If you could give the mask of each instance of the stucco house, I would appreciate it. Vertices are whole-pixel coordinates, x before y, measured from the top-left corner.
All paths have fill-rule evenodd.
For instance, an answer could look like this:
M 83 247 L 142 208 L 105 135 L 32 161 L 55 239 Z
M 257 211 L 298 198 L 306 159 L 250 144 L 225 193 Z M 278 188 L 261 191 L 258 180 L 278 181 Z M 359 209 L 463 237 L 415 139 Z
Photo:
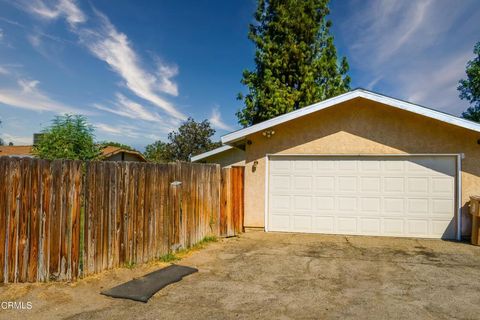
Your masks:
M 245 226 L 260 228 L 271 231 L 417 237 L 458 239 L 470 233 L 468 209 L 469 196 L 480 193 L 480 124 L 411 103 L 361 89 L 352 91 L 225 135 L 220 139 L 226 147 L 197 157 L 197 161 L 215 162 L 230 165 L 231 150 L 238 150 L 245 158 Z
M 217 148 L 201 154 L 192 157 L 190 162 L 205 163 L 215 163 L 220 164 L 221 167 L 241 166 L 245 166 L 245 151 L 239 148 L 227 145 L 222 146 Z

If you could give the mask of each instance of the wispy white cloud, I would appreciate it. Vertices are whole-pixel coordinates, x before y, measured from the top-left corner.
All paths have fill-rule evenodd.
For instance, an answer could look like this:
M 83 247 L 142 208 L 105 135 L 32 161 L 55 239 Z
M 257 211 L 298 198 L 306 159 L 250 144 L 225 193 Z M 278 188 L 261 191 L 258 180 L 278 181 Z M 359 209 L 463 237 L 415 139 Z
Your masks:
M 0 28 L 0 41 L 2 41 L 4 37 L 4 32 L 2 28 Z
M 0 75 L 8 75 L 9 73 L 9 71 L 4 67 L 0 66 Z
M 459 114 L 467 105 L 457 97 L 456 87 L 465 70 L 465 64 L 471 56 L 471 51 L 480 31 L 480 14 L 477 0 L 464 0 L 460 6 L 457 2 L 442 0 L 403 1 L 377 0 L 366 2 L 359 0 L 351 0 L 348 12 L 341 13 L 347 23 L 340 24 L 340 38 L 347 48 L 353 74 L 353 83 L 365 87 L 382 91 L 387 94 L 452 113 Z
M 40 0 L 36 0 L 27 5 L 28 11 L 45 19 L 56 19 L 60 17 L 65 17 L 71 26 L 71 31 L 78 35 L 81 43 L 95 56 L 109 65 L 111 69 L 123 79 L 126 87 L 139 97 L 162 109 L 171 116 L 182 120 L 186 118 L 175 106 L 159 94 L 178 95 L 178 85 L 171 80 L 178 73 L 178 67 L 166 64 L 157 59 L 157 73 L 148 72 L 143 66 L 140 59 L 127 36 L 123 33 L 118 31 L 105 14 L 93 8 L 95 16 L 96 27 L 86 27 L 81 24 L 87 20 L 86 16 L 74 1 L 62 0 L 52 7 L 50 7 Z
M 0 133 L 0 137 L 4 142 L 8 143 L 12 142 L 15 145 L 30 145 L 33 143 L 33 139 L 32 136 L 23 136 L 13 135 L 6 133 L 2 133 L 1 135 Z
M 37 34 L 32 34 L 27 37 L 28 42 L 35 48 L 39 48 L 41 44 L 41 40 L 39 35 Z
M 179 120 L 173 118 L 160 116 L 158 113 L 150 111 L 144 106 L 136 102 L 129 99 L 121 93 L 116 93 L 116 100 L 112 106 L 107 106 L 97 103 L 93 105 L 97 109 L 115 114 L 120 116 L 129 118 L 131 119 L 140 120 L 157 123 L 157 124 L 161 125 L 160 130 L 163 132 L 168 132 L 170 131 L 179 124 Z
M 215 106 L 213 107 L 211 116 L 209 120 L 210 122 L 215 128 L 227 131 L 233 131 L 233 127 L 227 124 L 222 120 L 221 115 L 219 108 L 219 106 Z
M 0 103 L 14 107 L 38 111 L 47 111 L 59 113 L 78 113 L 89 114 L 85 110 L 81 110 L 63 103 L 56 101 L 43 92 L 38 88 L 39 82 L 38 80 L 19 79 L 17 82 L 17 87 L 0 89 Z
M 114 125 L 102 122 L 94 123 L 94 128 L 100 132 L 109 136 L 127 137 L 132 139 L 145 138 L 153 140 L 154 136 L 150 133 L 147 133 L 144 129 L 137 126 L 130 125 L 126 124 L 120 124 Z
M 131 44 L 127 36 L 117 30 L 105 15 L 95 10 L 95 13 L 100 22 L 100 26 L 95 29 L 79 29 L 76 31 L 79 36 L 81 41 L 90 51 L 94 55 L 98 58 L 104 61 L 125 81 L 124 85 L 136 95 L 145 100 L 162 109 L 171 116 L 182 120 L 187 117 L 179 111 L 168 101 L 159 94 L 162 93 L 174 95 L 178 95 L 177 86 L 170 80 L 177 72 L 176 68 L 161 63 L 158 68 L 159 72 L 155 75 L 145 70 L 142 66 L 139 57 L 133 49 Z
M 115 135 L 119 136 L 123 134 L 124 133 L 122 129 L 121 128 L 117 126 L 113 126 L 109 124 L 103 123 L 97 123 L 93 126 L 97 129 L 103 132 L 111 135 Z
M 35 15 L 41 18 L 48 20 L 56 19 L 62 17 L 64 17 L 71 26 L 81 23 L 85 22 L 87 18 L 86 17 L 83 12 L 79 9 L 74 0 L 58 0 L 55 4 L 51 5 L 47 5 L 44 1 L 38 0 L 30 0 L 22 5 L 29 11 Z
M 157 59 L 157 76 L 159 84 L 158 88 L 162 92 L 164 92 L 173 96 L 178 96 L 178 87 L 176 83 L 171 80 L 178 74 L 178 67 L 174 65 L 168 65 L 164 63 Z

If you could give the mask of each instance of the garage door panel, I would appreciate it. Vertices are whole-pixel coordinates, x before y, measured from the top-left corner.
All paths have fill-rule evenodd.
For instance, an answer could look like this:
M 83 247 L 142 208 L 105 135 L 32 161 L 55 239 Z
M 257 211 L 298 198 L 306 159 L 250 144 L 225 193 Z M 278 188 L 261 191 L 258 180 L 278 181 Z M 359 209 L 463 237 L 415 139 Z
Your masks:
M 312 191 L 313 183 L 312 184 L 313 177 L 311 176 L 307 176 L 300 175 L 296 176 L 293 176 L 293 189 L 296 191 L 305 191 L 310 192 Z
M 432 214 L 435 215 L 449 215 L 454 207 L 454 203 L 453 199 L 433 199 L 432 202 Z
M 302 211 L 312 211 L 313 209 L 313 201 L 312 196 L 300 196 L 297 195 L 293 196 L 293 201 L 294 205 L 293 209 L 295 212 Z
M 290 180 L 290 175 L 272 175 L 271 178 L 271 187 L 270 187 L 272 192 L 276 192 L 281 191 L 290 190 L 291 181 Z
M 417 215 L 422 216 L 427 216 L 429 213 L 429 199 L 427 198 L 411 198 L 407 199 L 407 214 L 413 216 Z
M 337 218 L 337 230 L 339 233 L 356 234 L 357 232 L 357 218 L 351 217 L 353 218 L 347 217 L 341 217 Z
M 398 219 L 388 218 L 384 218 L 383 221 L 383 233 L 386 235 L 390 235 L 394 236 L 403 235 L 404 233 L 404 219 L 402 218 Z
M 301 160 L 297 161 L 294 161 L 293 163 L 294 171 L 297 172 L 311 172 L 313 168 L 312 163 L 312 161 L 308 160 Z
M 414 236 L 420 236 L 429 234 L 429 232 L 428 228 L 429 224 L 428 220 L 422 219 L 410 219 L 408 220 L 407 221 L 407 233 Z
M 324 216 L 320 217 L 314 217 L 313 220 L 313 227 L 312 231 L 323 233 L 334 233 L 335 231 L 335 217 L 331 216 Z
M 360 205 L 360 212 L 366 215 L 370 215 L 372 214 L 376 215 L 380 214 L 381 209 L 381 205 L 382 199 L 379 197 L 362 197 L 359 199 Z
M 366 161 L 361 161 L 359 162 L 360 166 L 360 170 L 365 173 L 374 173 L 372 172 L 379 173 L 381 170 L 381 161 L 377 160 L 364 160 Z
M 315 190 L 316 192 L 325 193 L 333 193 L 335 190 L 335 177 L 331 176 L 316 176 L 315 179 Z
M 312 227 L 312 217 L 307 215 L 295 215 L 293 218 L 293 226 L 295 230 L 298 230 L 302 232 L 306 232 L 311 231 Z
M 398 174 L 399 172 L 403 172 L 405 169 L 405 162 L 403 161 L 395 161 L 395 159 L 392 160 L 394 161 L 382 161 L 383 167 L 383 172 L 387 174 L 391 173 L 394 174 Z
M 309 232 L 378 235 L 432 237 L 455 238 L 454 214 L 455 210 L 455 158 L 443 156 L 391 157 L 332 157 L 280 157 L 271 159 L 269 172 L 268 229 L 274 231 Z
M 338 188 L 338 192 L 356 192 L 357 190 L 357 177 L 353 176 L 341 176 L 337 178 L 338 184 L 337 182 Z
M 383 178 L 383 191 L 386 193 L 395 193 L 404 192 L 405 190 L 405 178 L 403 177 L 390 177 L 388 176 Z
M 454 189 L 454 183 L 453 179 L 445 178 L 433 178 L 432 177 L 431 182 L 432 187 L 431 188 L 433 193 L 440 194 L 444 194 L 449 195 L 453 193 Z
M 353 172 L 357 170 L 357 166 L 358 162 L 357 160 L 351 160 L 343 159 L 339 161 L 337 161 L 337 165 L 338 171 L 351 172 Z
M 384 200 L 383 212 L 387 215 L 403 215 L 405 211 L 405 199 L 403 198 L 387 198 L 387 196 Z
M 271 213 L 269 222 L 271 230 L 280 231 L 291 231 L 292 229 L 290 226 L 290 215 L 286 214 L 283 215 L 279 214 L 272 214 Z
M 360 233 L 365 234 L 380 234 L 381 232 L 381 219 L 379 218 L 361 218 L 361 228 Z
M 359 191 L 363 193 L 376 193 L 380 192 L 381 188 L 381 178 L 377 176 L 371 176 L 367 177 L 360 177 L 360 189 Z
M 432 220 L 430 224 L 432 234 L 437 236 L 440 237 L 448 239 L 454 239 L 455 235 L 455 224 L 453 220 Z
M 321 212 L 330 211 L 334 211 L 335 209 L 335 197 L 331 196 L 318 196 L 316 197 L 315 198 L 315 211 Z
M 337 197 L 337 208 L 340 213 L 353 213 L 356 211 L 357 205 L 357 198 L 355 197 L 346 197 L 341 196 Z
M 315 161 L 314 164 L 314 172 L 319 173 L 330 173 L 335 169 L 335 165 L 336 163 L 332 161 Z
M 429 183 L 429 178 L 427 177 L 411 177 L 407 178 L 407 188 L 406 192 L 413 193 L 428 193 L 429 191 L 429 187 L 428 189 Z
M 291 196 L 289 195 L 272 195 L 271 198 L 271 207 L 272 211 L 285 210 L 289 210 L 289 211 L 294 208 L 291 205 Z
M 293 162 L 294 161 L 290 161 L 286 160 L 288 161 L 273 161 L 270 163 L 271 171 L 271 172 L 280 173 L 285 173 L 290 174 L 291 172 L 291 162 Z

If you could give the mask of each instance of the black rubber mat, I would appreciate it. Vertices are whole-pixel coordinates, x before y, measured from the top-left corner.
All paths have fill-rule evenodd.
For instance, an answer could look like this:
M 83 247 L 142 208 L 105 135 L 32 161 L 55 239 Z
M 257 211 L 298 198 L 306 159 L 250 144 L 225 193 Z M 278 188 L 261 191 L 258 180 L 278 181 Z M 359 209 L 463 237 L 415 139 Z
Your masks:
M 144 276 L 130 281 L 100 293 L 109 297 L 129 299 L 146 303 L 156 292 L 168 285 L 180 281 L 185 276 L 189 275 L 198 271 L 198 269 L 185 266 L 177 265 L 173 264 L 165 268 L 155 271 Z

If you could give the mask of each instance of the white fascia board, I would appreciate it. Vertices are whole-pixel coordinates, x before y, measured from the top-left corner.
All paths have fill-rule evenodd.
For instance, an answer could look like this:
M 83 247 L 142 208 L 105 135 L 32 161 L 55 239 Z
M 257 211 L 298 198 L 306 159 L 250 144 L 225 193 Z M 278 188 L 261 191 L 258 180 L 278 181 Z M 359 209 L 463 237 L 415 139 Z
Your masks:
M 225 135 L 221 137 L 221 142 L 225 144 L 231 144 L 244 138 L 249 135 L 272 127 L 286 122 L 321 110 L 359 97 L 384 104 L 431 118 L 478 132 L 480 132 L 480 124 L 438 111 L 421 106 L 408 102 L 389 97 L 362 89 L 355 90 L 329 99 L 323 101 L 288 113 L 257 124 Z
M 233 147 L 228 145 L 224 145 L 222 146 L 217 148 L 201 154 L 194 156 L 192 156 L 191 161 L 191 162 L 195 162 L 211 156 L 214 155 L 221 153 L 228 150 L 232 149 Z

